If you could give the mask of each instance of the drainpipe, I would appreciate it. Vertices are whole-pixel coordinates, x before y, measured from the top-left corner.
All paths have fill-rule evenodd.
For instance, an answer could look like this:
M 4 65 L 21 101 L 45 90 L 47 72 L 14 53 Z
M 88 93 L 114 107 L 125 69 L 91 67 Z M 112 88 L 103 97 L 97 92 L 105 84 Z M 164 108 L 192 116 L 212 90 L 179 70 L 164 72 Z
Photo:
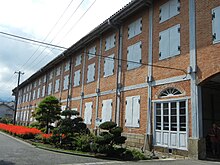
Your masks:
M 99 49 L 98 64 L 98 75 L 97 84 L 96 95 L 97 93 L 96 100 L 96 116 L 95 116 L 97 120 L 98 116 L 99 104 L 100 88 L 100 83 L 101 69 L 101 61 L 102 47 L 102 37 L 100 37 L 100 49 L 99 47 L 100 51 Z M 96 126 L 94 126 L 94 129 L 96 129 Z
M 118 42 L 118 60 L 117 71 L 116 80 L 117 78 L 116 83 L 116 103 L 115 107 L 116 111 L 115 116 L 115 121 L 118 126 L 120 126 L 120 104 L 121 98 L 120 100 L 121 94 L 121 80 L 122 60 L 121 62 L 122 56 L 122 46 L 123 34 L 122 36 L 123 32 L 123 26 L 119 26 L 112 23 L 110 19 L 109 18 L 108 23 L 109 25 L 118 30 L 119 39 Z
M 149 9 L 149 43 L 148 60 L 148 64 L 151 64 L 148 67 L 148 74 L 147 78 L 148 88 L 148 94 L 147 99 L 148 103 L 147 118 L 146 122 L 147 120 L 146 127 L 147 125 L 146 131 L 146 135 L 144 143 L 144 145 L 143 149 L 146 150 L 151 150 L 152 148 L 152 113 L 151 114 L 152 108 L 152 70 L 153 46 L 153 27 L 153 2 L 151 2 L 152 4 Z
M 70 103 L 72 88 L 72 67 L 73 69 L 72 64 L 72 59 L 73 58 L 69 57 L 69 63 L 70 61 L 69 70 L 69 76 L 68 85 L 67 100 L 66 109 L 70 107 Z
M 84 52 L 83 66 L 82 71 L 82 82 L 81 80 L 82 84 L 81 89 L 81 93 L 80 108 L 80 114 L 82 117 L 82 108 L 83 104 L 84 92 L 84 84 L 85 74 L 85 70 L 86 56 L 86 49 L 85 47 Z

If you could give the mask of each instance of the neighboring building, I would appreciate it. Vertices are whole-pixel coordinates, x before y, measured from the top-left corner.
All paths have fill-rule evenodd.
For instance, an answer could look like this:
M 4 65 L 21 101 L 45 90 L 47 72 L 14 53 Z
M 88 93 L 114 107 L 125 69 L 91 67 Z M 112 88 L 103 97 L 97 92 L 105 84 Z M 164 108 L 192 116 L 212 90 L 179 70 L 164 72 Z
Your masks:
M 14 112 L 14 102 L 0 102 L 0 119 L 5 118 L 13 120 Z
M 31 113 L 39 102 L 47 95 L 53 95 L 60 99 L 63 109 L 70 108 L 79 111 L 90 129 L 96 129 L 97 119 L 102 122 L 107 121 L 114 121 L 123 128 L 124 134 L 128 137 L 127 144 L 136 147 L 147 149 L 154 149 L 185 155 L 196 158 L 206 158 L 206 144 L 205 139 L 207 132 L 213 121 L 220 122 L 220 101 L 220 51 L 220 1 L 214 0 L 134 0 L 84 37 L 25 81 L 19 87 L 17 121 L 21 124 L 28 124 L 35 120 L 31 117 Z

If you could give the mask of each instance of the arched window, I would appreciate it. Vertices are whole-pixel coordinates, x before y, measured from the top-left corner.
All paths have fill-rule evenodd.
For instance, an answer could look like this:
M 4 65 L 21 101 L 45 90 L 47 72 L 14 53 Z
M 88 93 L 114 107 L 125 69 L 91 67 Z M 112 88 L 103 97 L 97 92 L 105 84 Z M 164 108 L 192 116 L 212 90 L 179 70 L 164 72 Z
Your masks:
M 159 97 L 165 97 L 176 96 L 182 94 L 178 89 L 170 87 L 171 88 L 168 88 L 164 90 L 160 93 Z

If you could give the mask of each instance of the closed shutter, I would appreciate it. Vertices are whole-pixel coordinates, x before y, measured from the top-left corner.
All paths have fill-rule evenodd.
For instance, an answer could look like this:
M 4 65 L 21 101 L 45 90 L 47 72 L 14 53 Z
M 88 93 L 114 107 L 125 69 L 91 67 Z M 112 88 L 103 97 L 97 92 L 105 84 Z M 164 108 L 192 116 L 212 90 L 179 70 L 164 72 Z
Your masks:
M 74 75 L 74 87 L 77 86 L 81 85 L 80 84 L 80 70 L 79 70 L 75 72 Z
M 180 4 L 179 0 L 170 0 L 169 5 L 170 3 L 169 7 L 170 5 L 170 14 L 169 18 L 171 18 L 177 15 L 178 13 L 179 15 Z
M 179 24 L 171 28 L 170 29 L 169 33 L 170 37 L 170 51 L 169 55 L 170 54 L 169 56 L 174 56 L 180 54 L 180 26 Z
M 130 70 L 141 66 L 142 65 L 138 63 L 141 63 L 142 54 L 141 51 L 142 48 L 141 41 L 137 43 L 128 47 L 127 54 L 128 52 L 127 56 L 127 60 L 131 62 L 127 62 L 127 70 Z
M 135 127 L 139 127 L 140 125 L 140 96 L 136 96 L 132 98 L 132 103 L 133 103 L 132 107 L 133 111 L 133 115 L 132 118 L 133 116 L 132 122 L 132 126 Z
M 91 82 L 95 80 L 95 63 L 91 64 L 88 66 L 87 79 L 87 83 Z
M 105 58 L 104 63 L 104 77 L 106 77 L 112 75 L 113 75 L 114 71 L 114 55 L 115 54 L 111 55 Z
M 142 18 L 139 18 L 139 19 L 135 21 L 128 26 L 128 39 L 130 39 L 139 34 L 142 32 Z
M 161 6 L 160 7 L 160 14 L 159 18 L 160 20 L 159 22 L 161 23 L 179 14 L 180 12 L 180 4 L 179 0 L 169 0 L 169 1 Z
M 40 96 L 44 97 L 45 95 L 45 84 L 42 89 L 42 94 L 41 92 L 42 95 Z
M 160 32 L 159 36 L 160 34 L 159 38 L 160 42 L 159 40 L 159 59 L 164 59 L 169 57 L 169 44 L 170 46 L 169 41 L 169 30 L 164 30 L 166 31 Z
M 87 102 L 89 103 L 85 103 L 84 119 L 84 123 L 87 124 L 91 124 L 92 122 L 92 102 Z
M 217 43 L 220 42 L 220 7 L 216 7 L 218 8 L 214 8 L 212 11 L 212 23 L 213 39 L 213 43 Z
M 64 76 L 64 80 L 63 89 L 64 90 L 68 89 L 69 77 L 69 75 L 65 75 L 67 76 Z
M 89 60 L 93 58 L 94 56 L 95 58 L 96 52 L 96 47 L 95 46 L 91 48 L 90 47 L 88 54 L 88 58 Z
M 126 105 L 125 120 L 125 126 L 127 127 L 131 127 L 133 123 L 132 122 L 132 114 L 133 116 L 132 111 L 132 97 L 127 97 L 126 100 Z
M 108 99 L 110 100 L 103 100 L 102 105 L 102 122 L 111 121 L 112 121 L 112 99 Z
M 77 66 L 81 64 L 82 56 L 83 55 L 79 55 L 76 57 L 75 66 Z

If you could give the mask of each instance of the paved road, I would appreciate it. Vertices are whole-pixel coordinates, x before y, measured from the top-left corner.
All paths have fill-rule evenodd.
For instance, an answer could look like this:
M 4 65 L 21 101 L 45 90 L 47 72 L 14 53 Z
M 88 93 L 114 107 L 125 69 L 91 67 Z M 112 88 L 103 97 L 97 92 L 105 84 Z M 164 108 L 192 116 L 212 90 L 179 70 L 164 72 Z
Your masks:
M 115 161 L 99 159 L 80 156 L 70 155 L 65 154 L 57 153 L 36 148 L 33 146 L 22 141 L 13 138 L 0 132 L 0 165 L 124 165 L 146 165 L 144 164 L 151 165 L 210 165 L 208 164 L 213 165 L 219 164 L 220 165 L 220 162 L 195 161 L 189 160 L 161 160 L 147 161 L 131 162 Z

